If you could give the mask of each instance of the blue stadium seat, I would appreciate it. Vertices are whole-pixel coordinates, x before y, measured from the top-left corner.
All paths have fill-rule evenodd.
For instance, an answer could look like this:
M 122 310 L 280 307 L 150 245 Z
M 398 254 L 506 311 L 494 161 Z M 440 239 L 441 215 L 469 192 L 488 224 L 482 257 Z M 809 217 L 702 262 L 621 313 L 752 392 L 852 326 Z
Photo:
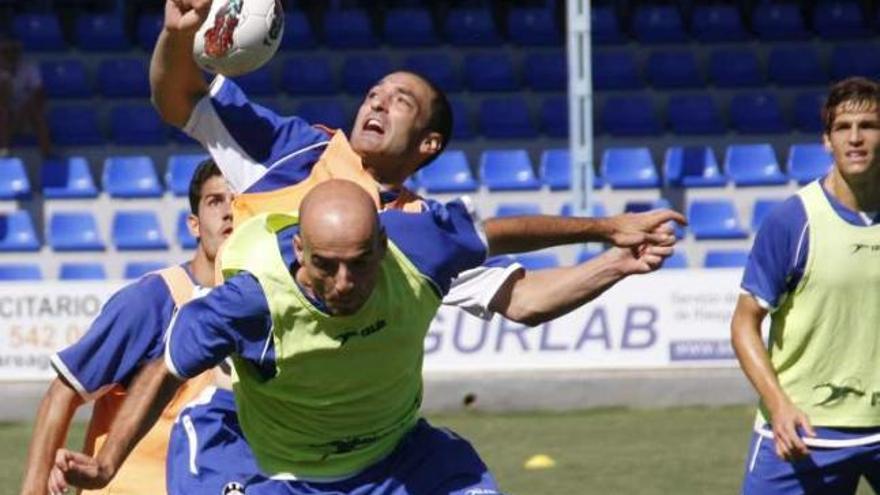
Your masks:
M 769 212 L 774 208 L 783 203 L 783 200 L 775 199 L 757 199 L 754 203 L 750 225 L 753 232 L 757 232 Z
M 85 51 L 114 52 L 127 51 L 131 46 L 121 19 L 117 14 L 100 14 L 80 13 L 76 20 L 75 29 L 76 46 Z
M 568 98 L 564 96 L 550 96 L 541 101 L 540 115 L 541 127 L 543 133 L 551 137 L 567 138 L 569 133 L 569 125 Z
M 189 211 L 185 209 L 179 212 L 176 224 L 176 238 L 179 245 L 184 249 L 195 249 L 199 241 L 189 232 L 187 219 L 189 215 Z
M 446 149 L 431 163 L 418 171 L 418 180 L 428 193 L 457 192 L 472 192 L 478 190 L 478 184 L 473 175 L 465 153 L 460 150 Z
M 835 46 L 832 51 L 830 59 L 831 63 L 831 75 L 833 80 L 838 80 L 853 76 L 861 76 L 875 79 L 880 77 L 880 51 L 876 50 L 874 46 L 870 44 L 860 43 L 862 44 L 846 44 Z
M 317 45 L 316 37 L 307 18 L 303 12 L 292 12 L 288 11 L 285 15 L 285 27 L 280 44 L 279 49 L 284 50 L 303 50 L 315 48 Z
M 862 9 L 858 2 L 854 1 L 837 0 L 829 2 L 818 2 L 813 11 L 813 25 L 821 38 L 829 40 L 846 39 L 861 39 L 871 37 L 874 33 L 869 29 L 867 19 L 863 17 Z
M 123 277 L 126 279 L 135 279 L 152 272 L 160 270 L 167 267 L 168 263 L 147 261 L 135 261 L 126 263 L 124 270 Z
M 93 105 L 72 105 L 70 106 L 52 106 L 48 112 L 48 122 L 52 138 L 55 144 L 63 146 L 78 146 L 104 144 L 104 139 L 99 129 L 97 112 Z
M 164 20 L 161 14 L 144 13 L 139 16 L 137 20 L 136 33 L 137 44 L 146 52 L 151 53 L 154 47 L 160 33 L 163 28 Z
M 452 45 L 461 46 L 497 46 L 501 43 L 501 39 L 496 28 L 490 10 L 481 8 L 461 8 L 450 10 L 444 24 L 443 30 L 445 37 Z
M 626 39 L 621 30 L 618 18 L 614 11 L 613 7 L 607 6 L 593 5 L 591 8 L 591 32 L 593 44 L 602 45 L 611 45 L 624 43 Z
M 660 209 L 666 209 L 671 207 L 671 203 L 665 198 L 660 198 L 650 201 L 628 201 L 624 204 L 623 213 L 642 213 Z
M 589 216 L 593 218 L 600 218 L 607 217 L 607 210 L 602 202 L 595 200 L 591 202 L 591 213 Z M 560 215 L 566 217 L 570 217 L 574 215 L 573 207 L 571 203 L 564 203 L 560 209 Z
M 537 190 L 541 189 L 541 183 L 536 176 L 529 155 L 525 149 L 511 149 L 507 150 L 489 149 L 481 153 L 480 166 L 480 176 L 484 185 L 491 191 L 520 190 Z
M 40 71 L 46 95 L 51 98 L 79 98 L 90 97 L 92 93 L 88 80 L 85 67 L 81 61 L 74 59 L 64 59 L 55 61 L 45 61 L 40 63 Z
M 660 181 L 656 166 L 647 147 L 609 147 L 603 152 L 601 166 L 601 174 L 605 181 L 614 189 L 639 189 L 660 187 Z
M 827 84 L 828 77 L 822 66 L 816 49 L 809 45 L 800 45 L 796 46 L 775 47 L 770 50 L 768 66 L 770 80 L 782 86 L 813 85 Z
M 384 36 L 389 45 L 399 47 L 432 46 L 439 44 L 430 13 L 427 9 L 419 8 L 393 8 L 386 13 L 384 23 Z
M 297 56 L 288 58 L 283 62 L 282 71 L 281 88 L 287 93 L 295 96 L 319 94 L 326 95 L 336 94 L 338 87 L 329 63 L 326 57 L 316 56 Z
M 158 179 L 152 158 L 145 156 L 112 156 L 105 159 L 102 180 L 103 189 L 108 192 L 111 197 L 128 198 L 162 197 L 163 191 Z
M 97 222 L 91 212 L 80 211 L 82 212 L 55 212 L 50 218 L 47 232 L 48 242 L 54 251 L 101 251 L 105 249 L 105 245 L 99 232 Z
M 370 19 L 365 11 L 358 9 L 347 9 L 338 11 L 324 17 L 324 39 L 326 44 L 332 48 L 373 48 L 379 43 L 373 32 Z
M 626 97 L 616 96 L 607 98 L 601 110 L 601 123 L 605 130 L 616 136 L 644 136 L 655 135 L 660 132 L 660 125 L 656 116 L 654 107 L 652 102 L 647 96 L 641 96 Z
M 99 66 L 97 74 L 97 87 L 102 96 L 107 98 L 128 97 L 136 97 L 145 98 L 150 95 L 150 91 L 146 61 L 141 58 L 110 58 L 102 61 Z
M 480 103 L 480 128 L 482 135 L 488 138 L 531 138 L 537 136 L 537 131 L 531 117 L 529 109 L 525 100 L 522 96 L 513 96 L 509 97 L 487 98 Z
M 92 198 L 97 197 L 98 191 L 93 179 L 87 159 L 80 156 L 47 159 L 43 162 L 41 175 L 42 179 L 42 191 L 45 198 L 50 199 L 81 198 Z
M 404 68 L 421 75 L 425 77 L 442 90 L 446 92 L 456 92 L 462 90 L 461 78 L 457 66 L 452 61 L 450 57 L 447 53 L 439 52 L 432 52 L 430 53 L 422 53 L 409 56 L 404 60 Z
M 794 180 L 803 185 L 824 176 L 831 170 L 833 163 L 833 158 L 828 152 L 822 144 L 813 143 L 803 144 L 804 143 L 790 145 L 787 163 L 787 169 L 790 177 Z
M 517 203 L 502 203 L 497 206 L 494 217 L 499 217 L 524 216 L 538 215 L 542 214 L 540 203 L 532 202 L 519 202 Z
M 569 149 L 548 149 L 543 151 L 541 155 L 540 174 L 542 180 L 552 191 L 571 189 L 572 177 L 571 159 Z
M 744 250 L 708 250 L 703 264 L 705 268 L 744 268 L 748 259 L 748 252 Z
M 663 268 L 672 269 L 684 269 L 688 268 L 688 263 L 687 256 L 683 252 L 679 251 L 675 251 L 672 255 L 667 258 L 663 263 Z
M 739 42 L 746 41 L 748 37 L 736 6 L 732 5 L 700 5 L 695 7 L 692 13 L 691 32 L 696 39 L 704 43 L 723 42 Z
M 709 60 L 709 72 L 712 83 L 719 87 L 749 87 L 764 85 L 765 79 L 754 51 L 747 48 L 732 48 L 730 49 L 719 49 L 711 52 Z
M 155 212 L 145 210 L 143 211 L 117 211 L 114 215 L 112 222 L 112 238 L 117 250 L 168 250 L 168 245 Z
M 0 251 L 4 252 L 15 251 L 38 251 L 40 247 L 30 214 L 26 211 L 22 210 L 19 210 L 6 213 L 0 213 Z
M 19 281 L 38 281 L 43 279 L 42 272 L 39 265 L 31 263 L 4 263 L 0 265 L 0 281 L 6 282 Z
M 664 161 L 664 174 L 667 184 L 671 186 L 691 188 L 704 187 L 724 187 L 727 183 L 727 177 L 722 174 L 711 146 L 673 146 L 666 150 Z
M 188 196 L 190 183 L 195 170 L 201 162 L 209 157 L 205 154 L 175 154 L 168 157 L 165 179 L 168 190 L 176 196 L 181 197 Z
M 119 105 L 112 108 L 110 114 L 110 126 L 111 138 L 116 144 L 137 146 L 146 145 L 163 145 L 167 142 L 168 134 L 168 127 L 163 123 L 155 109 L 150 105 L 144 104 L 136 105 Z
M 341 71 L 344 90 L 359 97 L 363 95 L 386 75 L 391 72 L 392 66 L 390 61 L 385 55 L 356 55 L 345 58 Z
M 749 186 L 780 185 L 788 182 L 788 178 L 780 169 L 773 147 L 769 144 L 734 144 L 727 147 L 724 162 L 724 169 L 736 186 Z
M 693 200 L 688 207 L 687 217 L 689 221 L 689 227 L 697 240 L 712 239 L 743 239 L 748 237 L 748 233 L 741 226 L 735 205 L 729 199 L 707 200 Z
M 270 63 L 258 69 L 239 76 L 234 79 L 240 88 L 249 96 L 276 96 L 278 88 L 274 80 L 273 67 Z
M 822 132 L 824 128 L 821 118 L 821 109 L 827 96 L 824 91 L 812 91 L 797 94 L 794 101 L 795 123 L 797 129 L 804 132 L 816 134 Z
M 809 39 L 810 35 L 805 26 L 801 11 L 800 3 L 778 3 L 764 2 L 758 4 L 753 12 L 752 19 L 752 27 L 762 41 L 788 41 Z
M 687 41 L 687 36 L 684 30 L 682 19 L 678 9 L 672 5 L 638 5 L 635 11 L 632 28 L 636 39 L 642 43 L 678 43 Z
M 0 200 L 24 199 L 30 197 L 31 193 L 31 185 L 24 166 L 24 162 L 19 158 L 13 156 L 8 158 L 0 158 Z
M 536 52 L 528 53 L 524 59 L 523 64 L 523 76 L 526 86 L 536 91 L 565 91 L 568 83 L 567 64 L 564 52 L 560 51 L 554 51 L 552 52 Z
M 788 132 L 790 127 L 783 117 L 780 105 L 775 95 L 771 93 L 759 92 L 735 94 L 730 103 L 730 114 L 732 127 L 739 132 L 745 134 L 763 134 Z
M 466 86 L 472 91 L 512 91 L 519 88 L 519 84 L 515 76 L 512 60 L 506 53 L 501 52 L 497 53 L 473 53 L 465 55 L 463 64 Z
M 514 256 L 515 260 L 528 270 L 539 270 L 543 269 L 556 268 L 560 266 L 558 258 L 554 253 L 529 253 L 527 254 L 521 254 Z
M 557 28 L 553 10 L 546 8 L 520 8 L 514 7 L 509 10 L 507 19 L 508 35 L 513 42 L 522 46 L 548 46 L 561 45 L 562 39 L 560 32 Z
M 12 33 L 21 42 L 25 52 L 54 51 L 66 50 L 66 44 L 62 34 L 60 24 L 56 16 L 52 14 L 28 13 L 21 13 L 12 16 Z
M 703 87 L 705 83 L 698 68 L 696 59 L 693 52 L 688 50 L 656 50 L 649 55 L 647 63 L 647 77 L 651 84 L 658 88 L 671 89 L 684 88 Z
M 453 120 L 453 128 L 452 135 L 455 140 L 468 140 L 473 138 L 475 134 L 474 131 L 473 116 L 468 103 L 464 100 L 452 98 L 450 104 L 452 108 Z
M 592 56 L 592 70 L 594 90 L 614 90 L 637 89 L 642 88 L 644 84 L 640 76 L 633 53 L 627 50 L 606 51 L 594 52 Z
M 667 118 L 674 133 L 682 135 L 714 135 L 726 133 L 726 128 L 715 101 L 711 95 L 707 93 L 701 94 L 683 94 L 673 95 L 669 98 L 667 108 Z
M 106 280 L 107 278 L 104 266 L 100 263 L 77 263 L 70 262 L 66 263 L 62 263 L 59 270 L 59 280 Z
M 310 123 L 315 124 L 321 124 L 333 129 L 348 129 L 353 120 L 352 116 L 349 116 L 338 100 L 339 99 L 306 100 L 299 104 L 296 110 L 296 114 Z

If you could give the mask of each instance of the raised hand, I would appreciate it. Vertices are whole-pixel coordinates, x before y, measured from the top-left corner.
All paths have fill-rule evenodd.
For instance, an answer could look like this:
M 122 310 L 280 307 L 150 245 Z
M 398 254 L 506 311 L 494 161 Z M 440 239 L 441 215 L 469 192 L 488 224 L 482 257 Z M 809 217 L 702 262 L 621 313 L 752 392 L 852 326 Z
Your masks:
M 207 17 L 209 13 L 212 1 L 210 0 L 167 0 L 165 8 L 165 28 L 171 31 L 178 31 L 195 33 L 200 27 Z
M 681 225 L 687 225 L 685 217 L 679 212 L 668 209 L 661 209 L 642 213 L 627 213 L 610 217 L 607 220 L 610 226 L 609 238 L 614 245 L 620 247 L 634 247 L 645 244 L 658 245 L 673 245 L 675 241 L 674 232 L 670 222 L 675 222 Z

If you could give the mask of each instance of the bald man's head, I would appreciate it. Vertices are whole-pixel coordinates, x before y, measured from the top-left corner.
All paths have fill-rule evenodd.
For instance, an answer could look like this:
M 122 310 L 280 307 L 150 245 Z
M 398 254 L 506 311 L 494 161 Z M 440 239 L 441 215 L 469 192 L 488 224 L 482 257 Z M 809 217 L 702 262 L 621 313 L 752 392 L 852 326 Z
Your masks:
M 324 302 L 331 314 L 340 315 L 352 314 L 362 307 L 373 291 L 380 265 L 386 251 L 387 240 L 379 222 L 374 202 L 362 188 L 353 182 L 342 180 L 330 180 L 317 186 L 305 196 L 300 207 L 300 232 L 294 239 L 294 246 L 297 259 L 301 266 L 296 275 L 298 281 L 312 291 L 314 296 Z

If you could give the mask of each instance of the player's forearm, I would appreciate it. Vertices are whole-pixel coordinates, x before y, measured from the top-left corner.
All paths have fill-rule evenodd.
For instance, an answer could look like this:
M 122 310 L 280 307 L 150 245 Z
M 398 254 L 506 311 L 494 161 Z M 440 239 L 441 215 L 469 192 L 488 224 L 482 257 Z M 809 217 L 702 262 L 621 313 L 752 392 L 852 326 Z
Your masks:
M 537 215 L 515 217 L 491 218 L 484 221 L 483 226 L 488 241 L 490 255 L 496 255 L 531 251 L 559 245 L 590 242 L 604 242 L 610 239 L 610 226 L 607 219 L 562 217 L 562 216 Z
M 70 424 L 75 411 L 83 402 L 78 393 L 57 377 L 51 384 L 39 407 L 27 456 L 20 495 L 47 495 L 47 479 L 53 464 L 56 450 L 64 445 Z
M 160 33 L 151 59 L 150 72 L 151 97 L 154 105 L 162 118 L 170 124 L 179 127 L 185 126 L 196 104 L 208 91 L 207 84 L 193 58 L 192 52 L 194 32 L 171 30 L 166 28 Z
M 743 301 L 743 297 L 751 299 L 751 296 L 741 295 L 731 323 L 731 342 L 738 360 L 743 371 L 767 407 L 773 410 L 780 404 L 788 401 L 788 397 L 782 389 L 761 336 L 760 325 L 764 315 L 750 307 L 757 303 L 753 301 Z

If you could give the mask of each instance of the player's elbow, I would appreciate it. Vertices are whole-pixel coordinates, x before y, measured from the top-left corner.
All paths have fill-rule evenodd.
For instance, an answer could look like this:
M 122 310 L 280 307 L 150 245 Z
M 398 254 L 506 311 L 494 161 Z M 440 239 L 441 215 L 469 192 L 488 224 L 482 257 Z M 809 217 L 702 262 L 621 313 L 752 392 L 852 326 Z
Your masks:
M 520 324 L 530 327 L 534 327 L 544 323 L 552 318 L 552 316 L 535 308 L 525 304 L 513 304 L 502 312 L 503 316 L 507 319 Z

